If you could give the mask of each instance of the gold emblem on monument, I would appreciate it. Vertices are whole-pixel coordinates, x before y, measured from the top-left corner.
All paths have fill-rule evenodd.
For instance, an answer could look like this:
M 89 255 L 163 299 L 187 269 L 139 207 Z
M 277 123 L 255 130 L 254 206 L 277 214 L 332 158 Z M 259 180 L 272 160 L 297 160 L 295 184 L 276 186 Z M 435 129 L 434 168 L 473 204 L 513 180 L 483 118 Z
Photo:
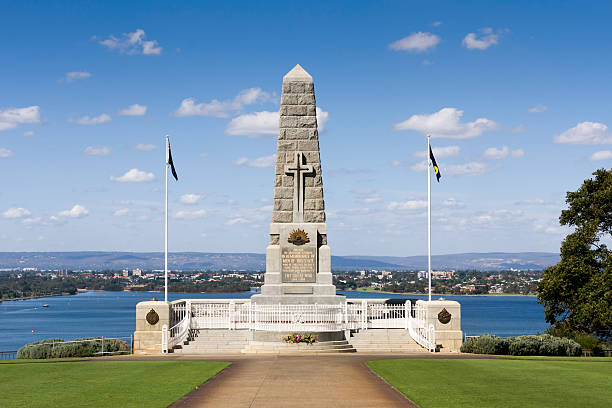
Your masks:
M 451 319 L 452 315 L 444 308 L 438 314 L 438 319 L 440 323 L 445 324 L 449 323 Z
M 297 230 L 292 231 L 288 239 L 288 242 L 293 244 L 296 245 L 302 245 L 310 242 L 308 235 L 305 231 L 300 229 L 295 229 Z
M 159 316 L 154 309 L 152 309 L 147 313 L 146 317 L 146 321 L 151 325 L 155 325 L 159 320 Z

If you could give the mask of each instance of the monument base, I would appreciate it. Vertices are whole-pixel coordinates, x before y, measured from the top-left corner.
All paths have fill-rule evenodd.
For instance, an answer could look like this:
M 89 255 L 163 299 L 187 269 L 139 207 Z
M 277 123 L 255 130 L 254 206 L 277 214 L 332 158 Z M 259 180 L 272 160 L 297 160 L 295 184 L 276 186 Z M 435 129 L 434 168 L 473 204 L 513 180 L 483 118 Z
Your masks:
M 136 330 L 134 333 L 134 342 L 133 344 L 134 354 L 157 354 L 162 352 L 162 325 L 169 326 L 170 310 L 170 304 L 162 301 L 146 301 L 140 302 L 136 305 Z
M 276 295 L 258 294 L 251 297 L 251 302 L 255 304 L 262 305 L 312 305 L 316 304 L 323 305 L 344 305 L 346 302 L 346 297 L 341 295 L 290 295 L 286 294 L 282 295 Z
M 440 352 L 459 352 L 463 341 L 463 333 L 461 330 L 461 307 L 459 302 L 441 299 L 429 301 L 419 300 L 416 303 L 423 305 L 427 311 L 427 326 L 434 325 L 436 345 L 440 347 Z

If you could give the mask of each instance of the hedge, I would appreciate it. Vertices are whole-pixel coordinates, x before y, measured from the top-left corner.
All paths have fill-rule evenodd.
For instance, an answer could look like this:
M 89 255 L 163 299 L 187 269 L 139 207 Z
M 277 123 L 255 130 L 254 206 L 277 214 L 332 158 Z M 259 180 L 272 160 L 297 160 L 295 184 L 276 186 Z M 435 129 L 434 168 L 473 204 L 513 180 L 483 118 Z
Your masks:
M 27 344 L 18 350 L 17 355 L 17 359 L 42 359 L 53 358 L 84 357 L 99 356 L 102 348 L 102 338 L 80 338 L 68 343 L 63 343 L 64 339 L 47 339 Z M 115 339 L 108 339 L 104 338 L 104 353 L 109 353 L 124 352 L 129 351 L 129 346 L 127 342 Z M 82 341 L 84 340 L 97 340 L 95 341 Z
M 503 338 L 488 334 L 477 337 L 469 338 L 462 344 L 461 352 L 466 353 L 487 354 L 527 356 L 531 355 L 550 356 L 577 356 L 581 355 L 582 351 L 581 345 L 570 339 L 555 337 L 547 334 L 541 335 L 531 335 Z

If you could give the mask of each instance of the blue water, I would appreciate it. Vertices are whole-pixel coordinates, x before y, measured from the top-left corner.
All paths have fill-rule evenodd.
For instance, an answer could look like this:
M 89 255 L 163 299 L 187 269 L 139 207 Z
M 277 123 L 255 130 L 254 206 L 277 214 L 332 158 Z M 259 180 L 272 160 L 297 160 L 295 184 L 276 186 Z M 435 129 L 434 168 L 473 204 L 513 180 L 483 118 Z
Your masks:
M 135 329 L 135 306 L 138 302 L 154 298 L 163 299 L 163 294 L 146 292 L 116 292 L 90 291 L 71 296 L 60 296 L 21 301 L 5 301 L 0 304 L 0 351 L 15 350 L 27 343 L 49 338 L 61 338 L 68 340 L 80 337 L 104 336 L 109 337 L 129 337 Z M 460 301 L 462 310 L 462 329 L 466 335 L 490 333 L 502 336 L 511 336 L 536 333 L 546 330 L 547 326 L 544 319 L 543 307 L 538 304 L 535 297 L 509 296 L 445 296 L 446 299 Z M 253 293 L 209 294 L 193 294 L 171 293 L 168 300 L 175 300 L 185 298 L 249 298 Z M 412 295 L 408 296 L 360 292 L 338 292 L 348 297 L 371 298 L 413 298 L 426 299 L 426 296 Z M 48 308 L 42 308 L 43 304 L 48 304 Z

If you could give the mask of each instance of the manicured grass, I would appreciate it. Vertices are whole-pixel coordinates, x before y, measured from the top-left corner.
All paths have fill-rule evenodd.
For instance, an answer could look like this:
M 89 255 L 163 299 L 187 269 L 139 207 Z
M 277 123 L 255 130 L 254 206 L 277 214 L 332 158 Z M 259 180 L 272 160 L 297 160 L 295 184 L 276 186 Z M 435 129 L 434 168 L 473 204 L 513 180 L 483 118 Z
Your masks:
M 14 360 L 12 364 L 1 364 L 0 369 L 0 405 L 14 407 L 167 407 L 228 366 L 231 363 L 198 361 L 90 361 L 33 363 Z
M 369 361 L 367 365 L 389 383 L 417 404 L 424 408 L 443 407 L 577 407 L 610 407 L 612 403 L 612 364 L 606 362 L 549 360 L 455 359 L 394 359 Z

